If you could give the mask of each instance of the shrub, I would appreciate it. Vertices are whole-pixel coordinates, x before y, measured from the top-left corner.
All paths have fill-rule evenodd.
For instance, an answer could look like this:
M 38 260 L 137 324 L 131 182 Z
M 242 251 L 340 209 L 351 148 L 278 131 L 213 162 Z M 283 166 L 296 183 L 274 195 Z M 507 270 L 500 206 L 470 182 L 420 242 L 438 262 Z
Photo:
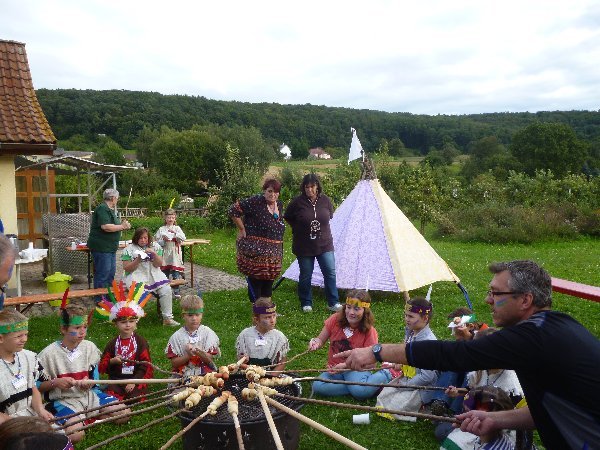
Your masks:
M 529 243 L 557 238 L 563 238 L 572 239 L 577 237 L 579 229 L 575 221 L 579 213 L 576 209 L 564 207 L 563 205 L 533 208 L 520 206 L 510 206 L 491 202 L 484 205 L 476 205 L 466 208 L 455 209 L 447 214 L 448 222 L 439 223 L 436 235 L 450 236 L 462 241 L 475 241 L 491 243 Z
M 213 196 L 214 200 L 208 207 L 207 219 L 209 224 L 213 227 L 218 228 L 222 228 L 232 223 L 228 215 L 228 208 L 236 201 L 248 197 L 255 194 L 260 191 L 259 182 L 261 179 L 262 174 L 257 164 L 253 164 L 246 158 L 242 158 L 238 149 L 233 148 L 227 144 L 223 169 L 216 172 L 216 177 L 219 187 L 214 186 L 209 189 L 210 194 Z

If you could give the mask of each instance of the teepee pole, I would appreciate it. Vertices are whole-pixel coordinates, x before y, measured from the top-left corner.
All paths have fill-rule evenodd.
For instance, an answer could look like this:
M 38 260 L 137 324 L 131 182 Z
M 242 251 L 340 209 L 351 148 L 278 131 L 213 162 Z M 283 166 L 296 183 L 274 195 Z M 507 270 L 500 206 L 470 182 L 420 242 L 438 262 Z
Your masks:
M 410 301 L 410 296 L 409 291 L 403 291 L 404 298 L 407 303 L 408 301 L 409 299 Z

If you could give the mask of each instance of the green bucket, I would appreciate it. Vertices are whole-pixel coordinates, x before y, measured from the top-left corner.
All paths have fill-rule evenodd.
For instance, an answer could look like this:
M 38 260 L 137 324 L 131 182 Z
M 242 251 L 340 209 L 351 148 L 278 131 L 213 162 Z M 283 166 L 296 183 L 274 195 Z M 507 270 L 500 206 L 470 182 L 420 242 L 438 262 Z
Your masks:
M 55 272 L 54 274 L 47 276 L 44 280 L 47 284 L 47 289 L 48 293 L 57 293 L 61 294 L 59 299 L 52 300 L 49 301 L 50 306 L 60 306 L 62 301 L 62 295 L 69 286 L 72 279 L 71 275 L 63 274 L 60 272 Z

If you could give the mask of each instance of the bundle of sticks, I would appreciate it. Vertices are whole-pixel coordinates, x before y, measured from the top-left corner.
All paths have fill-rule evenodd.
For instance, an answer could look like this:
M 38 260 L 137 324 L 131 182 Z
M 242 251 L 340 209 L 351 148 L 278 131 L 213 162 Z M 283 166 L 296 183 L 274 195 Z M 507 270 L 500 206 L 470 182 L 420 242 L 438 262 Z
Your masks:
M 217 372 L 211 372 L 204 375 L 179 378 L 111 380 L 84 380 L 82 384 L 140 384 L 169 383 L 174 385 L 167 390 L 176 390 L 175 394 L 168 394 L 159 399 L 166 398 L 165 402 L 150 408 L 130 413 L 132 415 L 153 409 L 166 403 L 180 403 L 181 407 L 169 415 L 97 444 L 89 449 L 98 448 L 120 437 L 138 432 L 158 422 L 174 416 L 197 406 L 202 399 L 217 395 L 207 407 L 205 412 L 198 416 L 164 445 L 161 450 L 168 448 L 198 422 L 208 415 L 215 415 L 222 405 L 227 404 L 227 409 L 234 422 L 239 448 L 244 450 L 244 445 L 238 415 L 238 399 L 229 391 L 223 390 L 226 380 L 233 374 L 243 374 L 249 382 L 248 387 L 242 389 L 241 399 L 248 402 L 259 400 L 261 404 L 275 443 L 278 449 L 284 449 L 269 410 L 269 405 L 290 415 L 349 447 L 356 449 L 364 449 L 361 446 L 273 399 L 278 396 L 293 401 L 369 411 L 380 412 L 451 422 L 456 422 L 456 418 L 435 416 L 427 414 L 396 410 L 390 410 L 358 405 L 303 398 L 282 394 L 274 388 L 293 384 L 297 382 L 318 380 L 335 383 L 354 384 L 373 386 L 385 386 L 368 383 L 357 383 L 338 380 L 328 380 L 317 377 L 294 377 L 284 374 L 274 376 L 280 372 L 267 370 L 263 367 L 245 364 L 245 357 L 235 363 L 219 367 Z M 444 389 L 426 386 L 410 386 L 411 389 Z M 393 387 L 406 388 L 405 386 L 393 385 Z

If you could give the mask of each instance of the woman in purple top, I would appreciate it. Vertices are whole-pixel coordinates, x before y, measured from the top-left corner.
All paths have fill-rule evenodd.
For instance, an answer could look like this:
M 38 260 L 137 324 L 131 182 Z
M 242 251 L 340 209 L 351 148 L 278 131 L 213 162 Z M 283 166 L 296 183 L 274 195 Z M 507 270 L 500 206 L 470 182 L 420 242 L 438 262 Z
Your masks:
M 311 282 L 315 258 L 318 262 L 323 276 L 328 306 L 331 311 L 338 311 L 342 307 L 339 302 L 336 281 L 335 262 L 333 240 L 330 227 L 330 221 L 333 216 L 333 206 L 329 197 L 323 194 L 321 184 L 317 175 L 311 173 L 304 176 L 300 188 L 301 194 L 291 201 L 285 212 L 284 217 L 291 227 L 293 236 L 292 249 L 298 260 L 300 272 L 299 276 L 298 293 L 303 312 L 312 312 L 312 299 Z

